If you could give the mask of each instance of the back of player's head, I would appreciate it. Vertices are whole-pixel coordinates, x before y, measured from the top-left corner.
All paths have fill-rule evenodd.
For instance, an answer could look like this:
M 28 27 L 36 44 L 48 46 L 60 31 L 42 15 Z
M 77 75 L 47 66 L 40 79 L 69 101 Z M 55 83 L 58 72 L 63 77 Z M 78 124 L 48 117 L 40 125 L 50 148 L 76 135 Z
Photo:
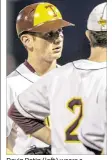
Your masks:
M 107 3 L 105 2 L 103 3 L 102 3 L 96 6 L 91 12 L 88 18 L 87 23 L 87 28 L 89 31 L 89 35 L 91 47 L 106 47 L 107 45 Z
M 87 29 L 93 31 L 107 31 L 107 3 L 105 2 L 106 3 L 102 3 L 98 5 L 93 9 L 88 18 L 87 25 Z

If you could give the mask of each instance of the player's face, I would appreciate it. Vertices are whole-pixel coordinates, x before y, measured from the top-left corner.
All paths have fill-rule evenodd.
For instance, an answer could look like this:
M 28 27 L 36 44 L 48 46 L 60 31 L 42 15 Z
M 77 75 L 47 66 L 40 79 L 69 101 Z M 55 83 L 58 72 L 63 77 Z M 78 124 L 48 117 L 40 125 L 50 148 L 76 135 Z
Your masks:
M 50 62 L 61 57 L 63 46 L 63 42 L 64 36 L 63 38 L 63 33 L 62 29 L 61 29 L 54 31 L 42 34 L 42 32 L 40 35 L 36 34 L 38 35 L 34 37 L 36 37 L 34 41 L 34 45 L 33 43 L 35 52 L 36 53 L 38 57 L 39 55 L 41 59 L 42 58 L 46 61 Z

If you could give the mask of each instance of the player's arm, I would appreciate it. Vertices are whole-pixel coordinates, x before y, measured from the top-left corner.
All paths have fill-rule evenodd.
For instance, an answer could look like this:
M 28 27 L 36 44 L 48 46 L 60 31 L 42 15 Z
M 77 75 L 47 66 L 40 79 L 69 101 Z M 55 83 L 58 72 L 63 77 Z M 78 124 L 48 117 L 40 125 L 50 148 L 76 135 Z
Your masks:
M 50 128 L 49 128 L 45 126 L 39 130 L 36 131 L 31 134 L 32 136 L 39 139 L 45 143 L 49 145 L 51 145 L 51 132 Z
M 9 117 L 13 119 L 25 132 L 27 134 L 33 135 L 34 136 L 48 144 L 50 143 L 50 130 L 46 127 L 45 126 L 43 122 L 46 117 L 50 114 L 49 99 L 49 95 L 48 90 L 49 92 L 48 86 L 49 88 L 49 83 L 46 83 L 50 81 L 49 77 L 48 79 L 42 77 L 39 81 L 35 83 L 25 91 L 17 97 L 17 98 L 13 105 L 9 111 Z M 17 114 L 17 112 L 19 113 L 21 114 Z M 16 112 L 15 110 L 16 108 Z M 23 121 L 24 119 L 24 123 Z M 43 135 L 42 133 L 43 131 Z
M 44 121 L 38 119 L 28 118 L 24 116 L 15 108 L 14 104 L 13 103 L 9 110 L 8 114 L 11 119 L 29 136 L 32 136 L 42 141 L 47 144 L 52 144 L 50 143 L 51 141 L 51 132 L 49 128 L 45 126 Z

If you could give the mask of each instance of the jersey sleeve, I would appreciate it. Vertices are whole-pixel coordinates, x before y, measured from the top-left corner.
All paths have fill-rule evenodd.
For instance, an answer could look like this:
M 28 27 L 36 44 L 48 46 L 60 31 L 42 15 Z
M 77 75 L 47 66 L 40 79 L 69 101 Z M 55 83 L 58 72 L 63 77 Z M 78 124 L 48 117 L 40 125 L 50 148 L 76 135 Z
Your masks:
M 26 90 L 20 94 L 17 98 L 14 103 L 14 105 L 19 112 L 24 116 L 28 118 L 38 119 L 43 120 L 50 114 L 49 97 L 49 85 L 48 81 L 49 83 L 48 77 L 44 76 L 41 78 Z
M 106 135 L 106 92 L 101 92 L 99 96 L 97 102 L 93 103 L 89 103 L 88 111 L 87 112 L 83 118 L 83 120 L 82 124 L 80 128 L 79 135 L 78 135 L 81 142 L 86 146 L 96 150 L 101 151 L 104 149 L 104 142 L 106 137 L 105 133 Z
M 12 86 L 8 83 L 8 79 L 7 81 L 7 113 L 8 115 L 8 111 L 10 107 L 14 101 L 16 96 L 15 91 L 10 87 Z M 12 129 L 12 126 L 13 122 L 7 115 L 7 120 L 6 133 L 7 138 L 9 136 Z

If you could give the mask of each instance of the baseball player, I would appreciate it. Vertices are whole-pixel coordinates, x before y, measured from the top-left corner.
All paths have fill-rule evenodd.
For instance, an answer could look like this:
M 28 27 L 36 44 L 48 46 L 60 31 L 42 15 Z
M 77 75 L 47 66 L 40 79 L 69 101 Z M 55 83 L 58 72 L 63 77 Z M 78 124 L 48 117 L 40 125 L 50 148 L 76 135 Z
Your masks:
M 14 101 L 17 96 L 18 95 L 25 90 L 32 84 L 36 81 L 43 75 L 49 71 L 59 66 L 57 64 L 57 58 L 58 60 L 61 56 L 62 51 L 63 47 L 63 35 L 62 28 L 67 26 L 71 26 L 74 25 L 62 19 L 62 16 L 59 10 L 52 4 L 46 2 L 41 3 L 37 3 L 29 5 L 22 9 L 19 13 L 17 17 L 16 26 L 17 34 L 28 53 L 28 57 L 26 61 L 22 64 L 13 72 L 7 77 L 7 109 L 9 109 L 11 105 Z M 16 126 L 10 118 L 7 118 L 7 147 L 15 154 L 24 154 L 30 147 L 34 145 L 38 147 L 43 147 L 48 146 L 48 145 L 39 140 L 34 138 L 35 137 L 29 137 L 21 130 L 22 129 Z
M 77 61 L 74 61 L 52 71 L 43 76 L 39 81 L 34 83 L 31 87 L 18 96 L 16 100 L 11 107 L 8 113 L 9 116 L 23 129 L 26 134 L 30 134 L 35 137 L 39 138 L 48 144 L 52 145 L 52 154 L 101 154 L 102 150 L 104 146 L 104 139 L 106 127 L 106 108 L 106 55 L 107 40 L 106 13 L 106 3 L 102 3 L 95 7 L 90 14 L 87 23 L 87 28 L 86 35 L 90 43 L 91 49 L 90 57 L 86 60 L 82 59 Z M 52 127 L 51 125 L 52 144 L 51 142 L 50 132 L 46 130 L 47 135 L 43 137 L 38 134 L 40 130 L 37 124 L 39 120 L 43 121 L 51 113 L 51 117 Z M 26 117 L 28 118 L 28 121 L 25 121 Z M 97 113 L 98 110 L 101 113 Z

